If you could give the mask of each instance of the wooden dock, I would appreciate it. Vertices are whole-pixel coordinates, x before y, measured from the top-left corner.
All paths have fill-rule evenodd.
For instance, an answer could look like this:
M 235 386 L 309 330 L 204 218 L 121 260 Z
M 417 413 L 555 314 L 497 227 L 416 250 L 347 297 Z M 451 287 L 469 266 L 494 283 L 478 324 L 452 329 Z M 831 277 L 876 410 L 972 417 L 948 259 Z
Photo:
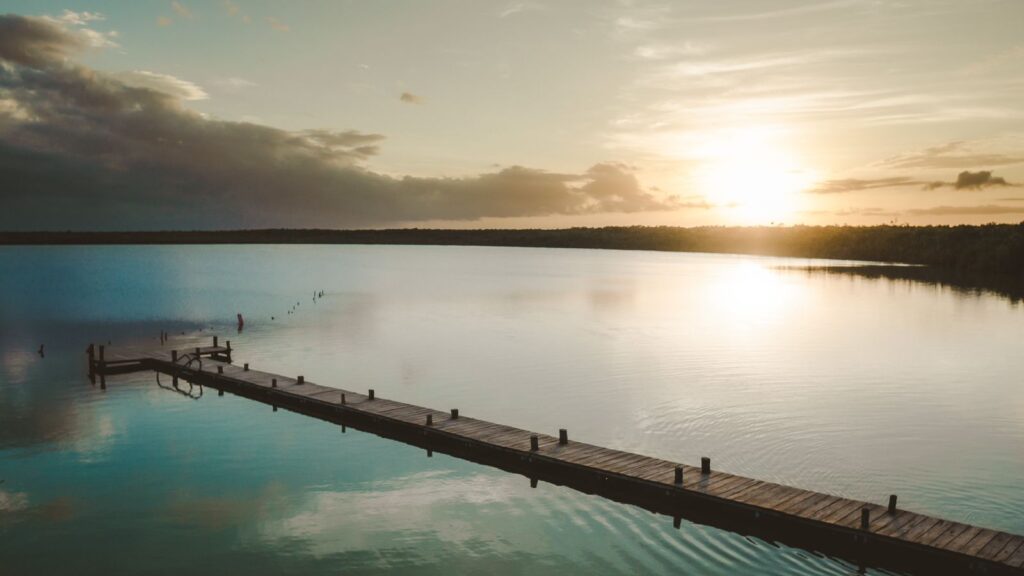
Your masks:
M 901 510 L 894 495 L 884 504 L 863 502 L 739 476 L 712 469 L 708 457 L 698 467 L 572 441 L 564 429 L 555 437 L 467 417 L 456 409 L 445 412 L 377 397 L 373 390 L 358 392 L 320 385 L 303 379 L 262 372 L 233 364 L 230 341 L 221 346 L 215 337 L 212 347 L 132 351 L 90 346 L 89 374 L 105 388 L 108 374 L 153 370 L 170 376 L 175 385 L 181 380 L 270 404 L 275 412 L 280 407 L 341 425 L 343 430 L 348 426 L 426 449 L 428 456 L 437 451 L 524 475 L 535 485 L 539 481 L 568 486 L 673 517 L 677 528 L 682 518 L 839 557 L 863 566 L 875 566 L 925 574 L 1024 574 L 1024 537 Z

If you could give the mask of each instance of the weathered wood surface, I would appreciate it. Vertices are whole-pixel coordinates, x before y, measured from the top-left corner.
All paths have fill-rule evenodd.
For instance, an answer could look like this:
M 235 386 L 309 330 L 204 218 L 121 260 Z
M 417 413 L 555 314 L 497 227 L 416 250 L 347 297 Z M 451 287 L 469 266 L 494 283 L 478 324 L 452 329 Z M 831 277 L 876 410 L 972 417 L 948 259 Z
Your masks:
M 229 363 L 231 349 L 221 345 L 200 347 L 201 362 L 184 367 L 185 355 L 194 355 L 195 348 L 178 349 L 179 362 L 172 362 L 172 350 L 105 350 L 106 366 L 96 365 L 97 372 L 120 370 L 125 366 L 152 370 L 197 381 L 210 387 L 260 394 L 257 399 L 275 405 L 306 404 L 341 415 L 359 415 L 381 425 L 402 427 L 402 431 L 447 438 L 484 450 L 498 451 L 528 461 L 588 474 L 599 480 L 613 480 L 629 489 L 644 490 L 673 499 L 695 499 L 754 512 L 753 519 L 764 517 L 801 524 L 803 528 L 831 533 L 868 545 L 895 545 L 900 553 L 930 555 L 959 561 L 957 565 L 986 574 L 1024 574 L 1024 537 L 902 510 L 890 514 L 885 506 L 809 491 L 712 470 L 705 475 L 699 466 L 682 465 L 683 484 L 675 484 L 675 471 L 679 463 L 611 449 L 572 440 L 563 445 L 560 438 L 467 417 L 378 397 L 370 399 L 368 394 L 321 385 L 306 380 L 248 369 Z M 862 509 L 869 509 L 870 519 L 866 529 L 861 526 Z M 538 436 L 538 450 L 532 451 L 530 438 Z

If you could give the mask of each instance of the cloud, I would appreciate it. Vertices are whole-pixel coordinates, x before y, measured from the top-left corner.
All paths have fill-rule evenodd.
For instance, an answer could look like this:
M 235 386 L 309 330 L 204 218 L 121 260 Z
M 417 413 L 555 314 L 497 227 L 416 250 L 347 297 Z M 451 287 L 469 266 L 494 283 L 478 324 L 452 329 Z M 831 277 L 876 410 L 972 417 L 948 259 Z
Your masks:
M 544 6 L 540 4 L 532 2 L 516 2 L 508 5 L 498 13 L 499 18 L 505 18 L 520 13 L 531 11 L 543 10 Z
M 807 191 L 811 193 L 823 194 L 846 193 L 867 190 L 911 186 L 921 186 L 928 183 L 906 177 L 886 177 L 888 178 L 870 179 L 848 179 L 828 180 L 820 183 L 812 189 Z
M 811 193 L 826 194 L 855 192 L 867 190 L 915 186 L 925 190 L 933 190 L 945 187 L 951 187 L 958 190 L 977 190 L 992 186 L 1017 186 L 1000 177 L 993 177 L 991 171 L 981 171 L 975 172 L 961 171 L 954 182 L 934 181 L 926 181 L 903 176 L 872 179 L 850 179 L 828 180 L 820 183 L 814 188 L 807 191 Z
M 291 27 L 284 23 L 277 18 L 267 16 L 265 20 L 273 29 L 282 32 L 289 32 Z
M 65 24 L 79 26 L 83 26 L 94 21 L 101 21 L 105 20 L 105 16 L 102 13 L 85 11 L 81 12 L 75 12 L 71 10 L 65 9 L 61 15 L 57 19 Z
M 601 163 L 581 173 L 558 173 L 517 166 L 479 175 L 454 178 L 397 177 L 372 172 L 363 163 L 378 153 L 384 136 L 354 131 L 289 131 L 255 124 L 211 119 L 184 107 L 180 79 L 155 73 L 144 74 L 149 86 L 75 64 L 67 58 L 85 46 L 76 35 L 40 18 L 0 15 L 0 93 L 7 104 L 0 106 L 0 169 L 6 185 L 0 188 L 0 229 L 142 229 L 272 227 L 360 227 L 425 221 L 665 210 L 679 207 L 675 200 L 664 200 L 642 187 L 629 165 Z
M 56 20 L 45 18 L 33 18 L 14 15 L 0 16 L 0 59 L 16 64 L 38 68 L 57 65 L 87 45 L 85 39 L 64 29 Z
M 1011 155 L 999 153 L 988 153 L 971 151 L 969 143 L 962 141 L 956 141 L 929 148 L 917 153 L 891 157 L 882 161 L 880 165 L 892 168 L 961 168 L 983 166 L 1000 166 L 1024 163 L 1024 155 Z
M 115 73 L 110 76 L 119 80 L 128 86 L 147 88 L 173 96 L 181 100 L 189 101 L 204 100 L 208 98 L 208 94 L 199 86 L 189 81 L 181 79 L 171 75 L 142 70 Z
M 422 98 L 415 94 L 408 92 L 402 92 L 398 99 L 402 102 L 412 104 L 422 104 Z
M 942 216 L 951 215 L 990 215 L 1013 214 L 1024 213 L 1024 206 L 1007 206 L 990 204 L 988 205 L 964 206 L 940 206 L 923 209 L 912 209 L 907 211 L 906 214 L 917 215 L 937 215 Z
M 179 2 L 175 1 L 171 1 L 171 6 L 175 13 L 179 16 L 186 19 L 190 19 L 194 18 L 194 15 L 190 9 Z
M 234 90 L 254 87 L 258 85 L 257 83 L 240 77 L 229 77 L 214 81 L 217 85 Z
M 963 171 L 958 174 L 957 179 L 953 184 L 954 188 L 959 190 L 966 189 L 978 190 L 984 187 L 995 186 L 1011 186 L 1011 184 L 1001 177 L 993 177 L 991 171 L 979 171 L 977 172 Z

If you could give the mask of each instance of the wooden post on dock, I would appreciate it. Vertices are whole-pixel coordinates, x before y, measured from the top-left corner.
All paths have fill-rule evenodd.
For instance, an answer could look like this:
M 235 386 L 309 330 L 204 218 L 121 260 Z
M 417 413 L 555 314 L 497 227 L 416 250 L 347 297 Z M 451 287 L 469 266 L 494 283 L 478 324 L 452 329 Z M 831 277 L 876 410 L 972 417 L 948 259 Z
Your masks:
M 711 470 L 710 465 L 710 457 L 701 457 L 701 473 L 704 475 L 709 475 Z
M 100 344 L 99 349 L 99 356 L 100 370 L 105 372 L 105 346 Z
M 297 378 L 297 384 L 300 385 L 304 384 L 304 376 L 300 375 Z
M 173 350 L 172 349 L 171 354 L 172 363 L 177 363 L 178 359 L 178 354 L 177 350 Z
M 196 347 L 194 352 L 197 360 L 198 359 L 199 359 L 201 354 L 201 350 L 200 347 Z
M 277 380 L 276 378 L 272 378 L 272 388 L 277 388 Z
M 227 339 L 226 344 L 227 352 L 226 354 L 228 363 L 232 361 L 232 354 L 231 341 Z
M 861 519 L 860 526 L 861 524 L 861 529 L 866 530 L 868 529 L 870 520 L 870 509 L 867 507 L 863 507 L 861 510 Z
M 95 375 L 95 347 L 93 343 L 90 343 L 87 349 L 89 377 L 93 379 Z
M 249 371 L 249 364 L 247 363 L 246 362 L 243 366 L 243 371 Z
M 564 445 L 568 444 L 567 429 L 560 429 L 559 432 L 559 443 L 560 445 Z
M 534 434 L 530 436 L 530 451 L 534 452 L 539 450 L 539 439 L 538 435 Z
M 105 376 L 105 372 L 101 372 L 100 375 L 100 379 L 101 389 L 105 390 L 106 389 Z
M 432 414 L 427 414 L 426 417 L 426 426 L 431 426 L 433 425 L 433 421 Z
M 680 465 L 675 466 L 674 483 L 678 485 L 683 485 L 683 467 Z
M 459 411 L 457 408 L 453 408 L 452 410 L 451 408 L 451 419 L 458 419 L 459 415 Z
M 218 347 L 218 336 L 213 336 L 213 347 Z
M 223 366 L 218 365 L 217 368 L 217 374 L 222 375 L 223 373 Z
M 894 494 L 889 496 L 888 509 L 888 514 L 895 514 L 897 510 L 897 495 Z
M 373 389 L 369 389 L 368 394 L 369 401 L 370 400 L 374 400 L 375 398 L 375 390 Z
M 346 395 L 347 394 L 343 393 L 341 395 L 341 404 L 344 405 L 347 403 L 346 400 Z

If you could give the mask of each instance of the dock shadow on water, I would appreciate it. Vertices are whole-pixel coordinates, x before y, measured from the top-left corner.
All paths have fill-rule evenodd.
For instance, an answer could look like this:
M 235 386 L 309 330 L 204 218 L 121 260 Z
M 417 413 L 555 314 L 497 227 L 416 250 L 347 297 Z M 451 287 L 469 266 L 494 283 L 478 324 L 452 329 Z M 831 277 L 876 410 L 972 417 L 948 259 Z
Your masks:
M 973 296 L 993 295 L 1007 299 L 1014 305 L 1020 305 L 1024 298 L 1024 278 L 1011 275 L 981 274 L 965 274 L 928 266 L 877 264 L 856 265 L 777 266 L 773 269 L 785 272 L 803 272 L 809 275 L 828 275 L 888 280 L 914 286 L 930 286 L 950 289 L 962 295 Z

